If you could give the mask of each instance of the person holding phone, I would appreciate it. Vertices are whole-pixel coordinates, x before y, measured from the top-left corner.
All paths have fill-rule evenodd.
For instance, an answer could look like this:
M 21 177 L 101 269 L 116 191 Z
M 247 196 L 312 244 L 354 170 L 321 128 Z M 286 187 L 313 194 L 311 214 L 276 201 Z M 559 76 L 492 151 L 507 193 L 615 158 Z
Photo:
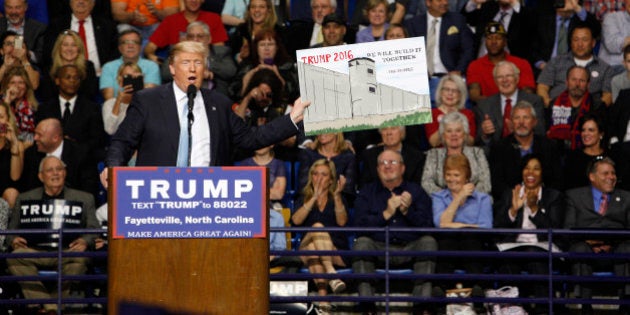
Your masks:
M 126 62 L 119 67 L 117 77 L 117 81 L 119 85 L 119 94 L 114 98 L 110 98 L 103 103 L 102 112 L 104 127 L 107 134 L 112 135 L 116 132 L 120 124 L 126 116 L 126 112 L 134 93 L 144 87 L 142 70 L 136 63 Z
M 22 67 L 27 71 L 30 82 L 34 89 L 38 88 L 40 81 L 40 75 L 36 68 L 30 63 L 28 56 L 28 50 L 25 43 L 23 41 L 23 37 L 12 31 L 5 31 L 0 37 L 0 42 L 2 46 L 0 48 L 0 56 L 2 57 L 0 61 L 0 79 L 3 78 L 7 70 L 14 66 Z
M 22 142 L 18 140 L 16 131 L 17 127 L 15 117 L 12 113 L 10 107 L 5 103 L 0 103 L 0 193 L 2 193 L 2 198 L 8 202 L 10 208 L 12 208 L 19 193 L 17 189 L 17 182 L 22 175 L 24 159 L 24 146 Z

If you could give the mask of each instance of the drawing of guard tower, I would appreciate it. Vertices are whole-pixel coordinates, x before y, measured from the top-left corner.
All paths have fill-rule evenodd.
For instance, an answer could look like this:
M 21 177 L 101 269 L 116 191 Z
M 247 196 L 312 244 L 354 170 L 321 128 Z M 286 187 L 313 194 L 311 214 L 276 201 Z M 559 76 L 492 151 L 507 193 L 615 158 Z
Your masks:
M 374 60 L 366 57 L 354 58 L 348 62 L 349 68 L 350 90 L 351 97 L 352 117 L 369 115 L 379 113 L 381 108 L 379 91 Z

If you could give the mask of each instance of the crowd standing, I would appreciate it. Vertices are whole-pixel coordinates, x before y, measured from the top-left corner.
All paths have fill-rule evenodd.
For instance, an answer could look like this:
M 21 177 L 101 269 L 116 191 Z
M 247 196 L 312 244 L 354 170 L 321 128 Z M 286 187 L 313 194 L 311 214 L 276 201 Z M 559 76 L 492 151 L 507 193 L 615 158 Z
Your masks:
M 16 228 L 16 204 L 44 185 L 45 198 L 68 198 L 80 189 L 80 198 L 98 206 L 105 201 L 99 190 L 97 165 L 105 159 L 110 137 L 115 136 L 137 92 L 174 81 L 169 49 L 180 41 L 193 41 L 207 47 L 210 53 L 204 62 L 202 87 L 213 91 L 218 100 L 250 127 L 262 126 L 289 112 L 299 93 L 295 50 L 421 36 L 425 38 L 433 122 L 422 126 L 399 126 L 355 132 L 321 134 L 311 139 L 300 134 L 258 150 L 220 152 L 221 164 L 265 165 L 273 169 L 271 196 L 274 203 L 289 207 L 285 192 L 289 179 L 282 162 L 297 164 L 297 204 L 291 216 L 292 225 L 316 227 L 404 227 L 545 229 L 550 228 L 630 228 L 630 158 L 630 0 L 495 0 L 279 0 L 80 0 L 56 1 L 0 0 L 0 179 L 0 228 Z M 546 239 L 523 233 L 499 241 L 456 231 L 447 234 L 389 233 L 389 242 L 402 250 L 501 250 L 500 242 L 522 243 L 517 250 L 539 251 Z M 380 233 L 362 233 L 353 244 L 342 234 L 315 232 L 303 236 L 298 250 L 380 249 L 385 239 Z M 384 260 L 375 257 L 305 256 L 300 258 L 313 273 L 335 273 L 337 267 L 352 267 L 357 272 L 372 273 Z M 462 267 L 456 260 L 417 257 L 391 260 L 394 264 L 410 265 L 415 274 L 444 273 L 460 267 L 479 274 L 483 261 L 469 261 Z M 615 239 L 585 240 L 568 239 L 554 244 L 560 250 L 582 252 L 630 252 L 627 242 Z M 341 279 L 314 279 L 319 296 L 347 289 Z M 503 271 L 545 273 L 536 260 L 531 265 L 508 264 Z M 413 295 L 423 297 L 437 294 L 429 281 L 416 280 Z M 10 237 L 0 247 L 15 251 L 30 247 L 24 238 Z M 594 272 L 588 262 L 575 260 L 569 273 L 584 275 Z M 376 292 L 373 281 L 358 283 L 358 294 L 369 297 Z M 628 263 L 610 266 L 617 275 L 629 276 Z M 576 286 L 576 297 L 591 297 L 589 286 Z M 77 243 L 81 250 L 95 249 L 92 238 Z M 546 296 L 546 289 L 533 284 L 526 292 Z M 620 299 L 630 299 L 630 286 L 619 288 Z M 419 311 L 435 312 L 434 306 L 415 305 Z M 134 165 L 136 155 L 129 152 L 130 159 L 116 163 Z M 433 286 L 444 289 L 454 284 L 443 282 Z M 66 190 L 53 186 L 60 177 Z M 466 284 L 478 289 L 486 284 L 477 282 Z M 363 311 L 370 312 L 371 306 L 362 302 Z M 330 310 L 332 305 L 320 303 L 321 309 Z M 85 226 L 94 226 L 91 215 Z M 8 271 L 17 272 L 14 261 Z

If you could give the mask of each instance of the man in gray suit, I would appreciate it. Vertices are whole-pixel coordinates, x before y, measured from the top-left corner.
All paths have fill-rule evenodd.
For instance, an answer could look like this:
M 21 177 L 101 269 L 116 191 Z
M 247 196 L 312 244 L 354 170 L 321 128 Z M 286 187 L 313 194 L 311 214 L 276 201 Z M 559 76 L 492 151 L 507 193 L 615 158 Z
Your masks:
M 567 207 L 564 228 L 569 229 L 581 228 L 588 229 L 630 229 L 630 192 L 614 188 L 617 181 L 614 162 L 609 157 L 597 157 L 589 165 L 588 174 L 591 185 L 567 191 Z M 572 237 L 569 251 L 575 253 L 630 253 L 630 241 L 617 238 L 608 238 L 600 237 L 600 239 Z M 602 260 L 576 259 L 572 262 L 572 275 L 587 276 L 592 275 L 594 266 L 607 265 Z M 630 263 L 627 259 L 623 260 L 613 261 L 615 275 L 625 277 L 630 276 Z M 576 296 L 586 299 L 592 298 L 592 290 L 587 284 L 575 285 Z M 626 283 L 620 291 L 620 299 L 627 300 L 630 296 L 630 284 Z M 582 314 L 592 313 L 591 305 L 582 305 Z M 623 314 L 628 314 L 627 305 L 623 305 L 619 311 Z
M 65 187 L 65 179 L 66 175 L 65 164 L 58 158 L 54 156 L 47 156 L 41 162 L 39 168 L 39 178 L 44 186 L 19 194 L 8 225 L 10 230 L 34 228 L 42 228 L 32 223 L 45 221 L 48 228 L 59 228 L 59 218 L 62 218 L 64 228 L 100 228 L 95 215 L 95 208 L 94 199 L 91 194 Z M 21 253 L 56 252 L 59 246 L 58 235 L 11 235 L 7 236 L 7 242 L 16 254 Z M 7 263 L 10 273 L 16 276 L 36 276 L 40 267 L 56 269 L 59 261 L 56 257 L 24 258 L 7 259 Z M 48 291 L 41 281 L 21 281 L 20 285 L 26 299 L 47 299 L 56 298 L 57 293 Z M 84 234 L 73 240 L 72 236 L 68 235 L 69 244 L 63 244 L 65 252 L 82 252 L 94 247 L 95 234 Z M 62 261 L 64 275 L 80 275 L 86 273 L 89 257 L 66 257 Z M 40 313 L 47 314 L 57 314 L 57 304 L 46 304 Z M 62 297 L 69 297 L 70 289 L 70 283 L 66 281 L 62 285 Z
M 492 145 L 508 135 L 514 130 L 510 118 L 511 107 L 521 100 L 529 102 L 534 108 L 538 122 L 534 128 L 534 134 L 544 136 L 545 132 L 544 110 L 542 99 L 537 95 L 518 90 L 520 69 L 513 63 L 509 61 L 500 61 L 495 67 L 493 71 L 494 80 L 500 92 L 480 101 L 474 109 L 477 125 L 476 143 L 486 148 L 486 152 Z

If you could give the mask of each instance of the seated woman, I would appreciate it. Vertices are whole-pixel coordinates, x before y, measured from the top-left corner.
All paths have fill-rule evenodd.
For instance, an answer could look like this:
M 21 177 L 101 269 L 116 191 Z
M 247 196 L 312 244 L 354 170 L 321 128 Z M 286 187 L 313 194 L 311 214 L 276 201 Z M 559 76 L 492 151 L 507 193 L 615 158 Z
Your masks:
M 239 64 L 239 69 L 230 87 L 231 97 L 236 100 L 245 96 L 245 90 L 253 76 L 256 72 L 262 69 L 268 69 L 272 70 L 282 83 L 285 94 L 281 96 L 288 103 L 292 103 L 298 96 L 299 92 L 299 88 L 296 69 L 293 61 L 287 53 L 278 33 L 271 30 L 264 29 L 258 32 L 253 40 L 252 45 L 251 56 L 246 60 Z
M 341 193 L 345 183 L 344 175 L 340 175 L 338 181 L 334 162 L 325 159 L 321 159 L 314 162 L 309 171 L 307 184 L 303 191 L 302 204 L 298 206 L 291 218 L 292 224 L 296 226 L 313 227 L 342 227 L 346 225 L 348 217 L 345 205 Z M 348 249 L 347 236 L 342 232 L 308 232 L 302 240 L 298 250 L 327 250 Z M 311 256 L 302 256 L 303 263 L 307 265 L 311 273 L 319 273 L 336 274 L 335 266 L 345 267 L 347 263 L 339 256 Z M 327 293 L 327 286 L 331 288 L 333 293 L 339 293 L 345 290 L 346 286 L 341 279 L 314 279 L 319 295 L 324 297 Z M 324 310 L 330 310 L 330 303 L 321 301 L 319 307 Z
M 256 150 L 254 156 L 243 160 L 237 164 L 243 166 L 264 166 L 268 168 L 270 188 L 269 189 L 269 198 L 275 209 L 275 203 L 280 203 L 284 196 L 286 189 L 287 182 L 286 173 L 284 162 L 274 157 L 273 145 Z
M 432 147 L 443 146 L 442 138 L 438 133 L 439 125 L 444 116 L 452 112 L 460 112 L 467 117 L 469 129 L 465 136 L 465 140 L 468 145 L 473 145 L 476 132 L 476 124 L 474 114 L 471 110 L 464 108 L 467 98 L 467 88 L 461 76 L 454 74 L 448 74 L 441 78 L 437 87 L 435 102 L 437 107 L 432 109 L 432 123 L 425 124 L 425 130 L 428 141 Z
M 386 31 L 389 26 L 387 22 L 389 18 L 389 4 L 387 0 L 369 0 L 363 10 L 365 16 L 369 22 L 369 26 L 356 33 L 356 43 L 370 42 L 384 40 Z
M 494 228 L 532 229 L 546 230 L 552 228 L 562 228 L 564 216 L 564 197 L 561 192 L 544 186 L 542 176 L 544 169 L 541 158 L 534 154 L 530 154 L 523 157 L 522 171 L 523 183 L 515 186 L 513 190 L 506 190 L 501 199 L 495 205 Z M 547 234 L 523 234 L 510 234 L 497 244 L 498 250 L 503 251 L 546 252 L 548 248 Z M 502 273 L 518 274 L 522 271 L 527 271 L 531 274 L 548 274 L 548 258 L 530 258 L 526 260 L 521 259 L 502 263 L 500 269 Z M 526 282 L 518 286 L 526 291 L 525 295 L 534 294 L 538 297 L 544 297 L 548 295 L 548 287 L 546 283 Z M 554 250 L 558 249 L 554 244 Z
M 469 146 L 465 142 L 465 138 L 469 135 L 468 120 L 464 115 L 458 112 L 454 112 L 444 115 L 440 123 L 438 134 L 444 144 L 444 147 L 434 148 L 427 151 L 427 155 L 422 176 L 422 186 L 428 194 L 433 193 L 446 188 L 447 184 L 444 179 L 443 174 L 444 159 L 448 156 L 462 154 L 467 157 L 471 168 L 472 172 L 469 178 L 470 182 L 475 185 L 476 190 L 483 193 L 490 193 L 491 189 L 491 179 L 489 166 L 485 155 L 482 148 Z
M 77 66 L 81 77 L 86 78 L 81 81 L 78 93 L 94 101 L 99 94 L 98 85 L 98 79 L 93 62 L 85 58 L 85 46 L 80 36 L 75 32 L 71 30 L 66 30 L 58 36 L 55 42 L 51 53 L 52 61 L 52 65 L 48 68 L 44 69 L 40 86 L 37 90 L 38 99 L 44 102 L 54 97 L 58 97 L 58 89 L 55 83 L 54 77 L 61 66 L 73 64 Z
M 434 225 L 440 228 L 483 228 L 487 229 L 492 228 L 493 214 L 491 197 L 487 193 L 483 193 L 476 190 L 475 184 L 470 182 L 471 172 L 471 165 L 466 157 L 460 153 L 446 156 L 444 162 L 443 175 L 447 188 L 431 194 Z M 438 249 L 448 251 L 484 251 L 485 236 L 478 234 L 456 232 L 454 233 L 442 233 L 438 235 Z M 436 267 L 437 273 L 452 273 L 455 268 L 461 268 L 472 274 L 482 274 L 482 264 L 481 259 L 473 257 L 463 260 L 459 257 L 439 257 Z M 480 290 L 473 290 L 473 295 L 481 294 Z
M 0 193 L 3 199 L 7 201 L 9 207 L 13 208 L 17 197 L 19 193 L 17 189 L 17 182 L 20 178 L 22 174 L 24 161 L 24 145 L 17 138 L 16 132 L 17 128 L 15 118 L 9 107 L 6 103 L 0 103 Z
M 592 113 L 587 113 L 580 119 L 578 128 L 583 147 L 568 151 L 564 168 L 564 175 L 565 189 L 576 188 L 591 185 L 587 175 L 587 166 L 596 156 L 602 156 L 607 154 L 607 139 L 605 133 L 605 126 L 603 120 L 599 115 Z
M 131 84 L 123 85 L 123 78 L 127 76 L 129 77 L 136 78 L 142 76 L 142 70 L 136 63 L 126 62 L 119 67 L 117 75 L 117 81 L 120 88 L 116 97 L 108 99 L 103 103 L 102 112 L 105 131 L 110 135 L 113 135 L 117 130 L 120 124 L 126 116 L 126 112 L 134 92 L 136 92 Z
M 28 72 L 20 66 L 10 68 L 6 71 L 2 79 L 0 87 L 2 94 L 2 100 L 10 106 L 16 120 L 17 126 L 16 132 L 18 140 L 23 141 L 26 149 L 33 144 L 35 127 L 35 113 L 38 107 L 38 103 L 35 97 L 33 87 L 29 78 Z
M 342 188 L 343 195 L 348 204 L 352 206 L 356 193 L 356 188 L 357 172 L 355 155 L 348 147 L 348 145 L 344 138 L 342 133 L 328 133 L 318 135 L 315 140 L 313 145 L 314 149 L 307 149 L 301 150 L 298 156 L 298 161 L 300 162 L 299 175 L 298 191 L 302 191 L 307 185 L 307 181 L 311 167 L 317 160 L 324 159 L 334 162 L 336 174 L 345 176 L 345 184 Z

